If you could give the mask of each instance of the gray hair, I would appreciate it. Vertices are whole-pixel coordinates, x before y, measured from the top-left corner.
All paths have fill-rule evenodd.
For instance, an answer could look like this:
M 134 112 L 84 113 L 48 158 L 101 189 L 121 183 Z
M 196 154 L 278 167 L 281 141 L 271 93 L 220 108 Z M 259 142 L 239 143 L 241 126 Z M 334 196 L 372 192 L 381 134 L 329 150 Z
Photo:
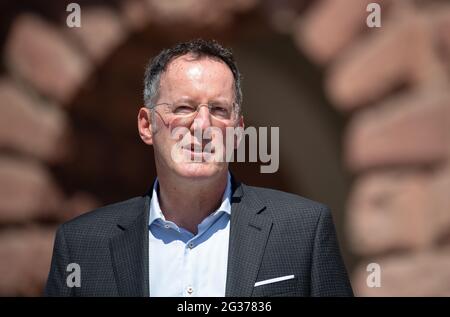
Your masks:
M 154 106 L 154 102 L 157 98 L 159 91 L 161 75 L 166 69 L 168 64 L 175 58 L 187 54 L 192 54 L 195 58 L 210 57 L 224 62 L 230 69 L 234 78 L 235 101 L 238 106 L 238 114 L 241 113 L 242 98 L 241 81 L 241 75 L 235 62 L 231 50 L 225 48 L 215 41 L 211 40 L 196 39 L 191 41 L 176 44 L 173 48 L 162 50 L 147 66 L 145 71 L 144 86 L 144 103 L 146 107 L 151 108 Z

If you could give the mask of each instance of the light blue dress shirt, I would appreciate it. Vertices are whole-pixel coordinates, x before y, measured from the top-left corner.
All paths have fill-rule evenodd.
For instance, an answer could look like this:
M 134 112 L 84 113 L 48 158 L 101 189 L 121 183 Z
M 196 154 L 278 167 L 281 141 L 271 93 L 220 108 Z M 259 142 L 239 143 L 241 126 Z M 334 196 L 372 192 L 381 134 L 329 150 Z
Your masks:
M 155 297 L 167 296 L 186 297 L 224 297 L 225 293 L 227 270 L 231 204 L 231 185 L 230 176 L 228 172 L 228 179 L 226 189 L 223 195 L 221 206 L 202 221 L 198 226 L 198 233 L 195 235 L 183 228 L 179 227 L 174 223 L 166 220 L 159 204 L 158 194 L 158 180 L 155 181 L 150 207 L 149 224 L 149 275 L 150 296 Z

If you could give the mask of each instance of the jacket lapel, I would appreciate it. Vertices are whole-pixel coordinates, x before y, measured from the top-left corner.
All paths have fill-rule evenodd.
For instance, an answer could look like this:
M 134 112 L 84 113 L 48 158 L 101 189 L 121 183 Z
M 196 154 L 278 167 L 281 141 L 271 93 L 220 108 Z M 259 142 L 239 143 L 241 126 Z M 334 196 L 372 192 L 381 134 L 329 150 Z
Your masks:
M 114 272 L 116 280 L 119 296 L 149 296 L 148 243 L 148 229 L 149 205 L 151 192 L 142 198 L 142 202 L 137 207 L 132 210 L 126 210 L 118 223 L 119 233 L 110 239 L 110 248 Z
M 232 204 L 228 261 L 226 289 L 226 296 L 231 297 L 250 297 L 252 294 L 269 234 L 272 226 L 272 220 L 262 212 L 265 208 L 264 204 L 252 193 L 247 191 L 244 196 L 243 184 L 235 183 L 234 177 L 232 179 L 234 191 L 232 197 Z
M 264 214 L 265 205 L 249 191 L 244 195 L 243 185 L 235 180 L 232 175 L 232 184 L 233 192 L 231 202 L 231 212 L 226 291 L 226 296 L 237 297 L 241 296 L 246 297 L 251 296 L 272 225 L 272 219 Z M 118 223 L 119 233 L 110 239 L 110 248 L 114 273 L 118 289 L 119 296 L 149 296 L 149 269 L 148 246 L 148 225 L 149 209 L 152 191 L 151 189 L 148 194 L 142 198 L 142 202 L 133 210 L 127 210 Z

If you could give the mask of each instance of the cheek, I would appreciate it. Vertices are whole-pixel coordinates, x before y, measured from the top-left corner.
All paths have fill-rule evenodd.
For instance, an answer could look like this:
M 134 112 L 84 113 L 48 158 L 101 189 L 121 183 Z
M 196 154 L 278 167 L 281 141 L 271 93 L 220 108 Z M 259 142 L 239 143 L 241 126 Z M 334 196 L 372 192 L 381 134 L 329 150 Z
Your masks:
M 168 127 L 161 127 L 157 132 L 154 137 L 154 141 L 156 149 L 161 152 L 165 155 L 170 155 L 172 149 L 178 145 L 183 144 L 183 142 L 190 142 L 190 134 L 188 128 L 182 128 L 178 127 L 174 128 Z
M 165 150 L 168 146 L 169 147 L 171 142 L 174 142 L 172 141 L 170 132 L 166 128 L 162 127 L 158 127 L 155 132 L 153 136 L 154 145 L 155 149 L 161 152 Z

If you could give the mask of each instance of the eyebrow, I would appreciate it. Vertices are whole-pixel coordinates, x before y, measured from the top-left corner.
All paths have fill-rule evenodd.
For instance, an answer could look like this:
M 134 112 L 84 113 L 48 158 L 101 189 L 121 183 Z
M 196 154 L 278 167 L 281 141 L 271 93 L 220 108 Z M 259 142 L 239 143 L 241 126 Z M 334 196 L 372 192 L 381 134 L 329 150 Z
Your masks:
M 194 103 L 198 104 L 201 102 L 199 102 L 194 99 L 190 97 L 182 97 L 180 98 L 175 100 L 174 102 L 181 102 Z M 224 102 L 229 101 L 224 97 L 218 97 L 211 100 L 208 100 L 208 103 L 215 102 Z

